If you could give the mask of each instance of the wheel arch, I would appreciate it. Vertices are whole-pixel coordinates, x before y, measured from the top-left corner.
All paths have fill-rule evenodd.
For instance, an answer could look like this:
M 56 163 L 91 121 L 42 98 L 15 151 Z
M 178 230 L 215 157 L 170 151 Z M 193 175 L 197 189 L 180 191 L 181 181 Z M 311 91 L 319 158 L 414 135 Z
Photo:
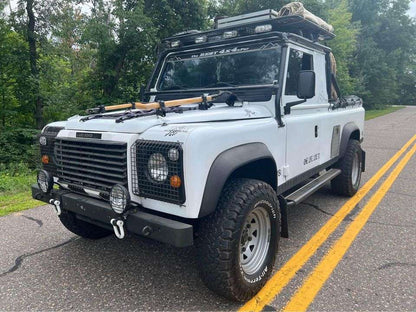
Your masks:
M 225 151 L 218 155 L 212 164 L 206 181 L 200 209 L 198 217 L 200 218 L 206 216 L 215 211 L 222 191 L 227 181 L 231 178 L 251 178 L 261 180 L 268 183 L 276 190 L 277 186 L 277 168 L 276 163 L 271 153 L 265 144 L 261 143 L 250 143 L 242 145 L 236 146 Z
M 340 149 L 339 157 L 343 157 L 347 149 L 347 146 L 350 139 L 355 139 L 361 142 L 360 137 L 360 130 L 358 126 L 353 122 L 350 122 L 344 125 L 341 136 Z

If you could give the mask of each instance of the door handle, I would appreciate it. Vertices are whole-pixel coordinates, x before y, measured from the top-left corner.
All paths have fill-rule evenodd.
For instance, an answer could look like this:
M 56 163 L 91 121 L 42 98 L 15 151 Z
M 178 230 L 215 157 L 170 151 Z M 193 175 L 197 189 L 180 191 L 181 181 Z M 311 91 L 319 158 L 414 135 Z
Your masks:
M 318 136 L 318 127 L 319 126 L 315 125 L 315 138 L 319 137 Z

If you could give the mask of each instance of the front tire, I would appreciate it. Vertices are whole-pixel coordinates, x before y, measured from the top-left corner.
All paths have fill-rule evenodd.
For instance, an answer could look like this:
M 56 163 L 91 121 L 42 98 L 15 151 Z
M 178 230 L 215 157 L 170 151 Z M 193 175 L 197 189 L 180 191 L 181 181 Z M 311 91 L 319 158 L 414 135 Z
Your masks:
M 341 174 L 339 175 L 331 181 L 331 185 L 333 192 L 339 195 L 347 196 L 351 197 L 358 191 L 361 179 L 362 167 L 362 151 L 361 146 L 359 141 L 352 139 L 350 139 L 348 143 L 347 149 L 344 156 L 338 161 L 335 167 L 341 169 Z
M 236 179 L 229 182 L 223 190 L 217 209 L 214 213 L 201 221 L 200 225 L 199 236 L 196 242 L 201 278 L 210 289 L 222 296 L 237 301 L 245 301 L 253 297 L 264 285 L 272 272 L 280 235 L 280 213 L 278 199 L 272 187 L 264 182 L 251 179 Z
M 93 239 L 97 239 L 105 237 L 113 233 L 110 231 L 95 225 L 76 218 L 75 214 L 69 211 L 63 210 L 59 217 L 61 223 L 70 231 L 75 234 L 84 238 Z

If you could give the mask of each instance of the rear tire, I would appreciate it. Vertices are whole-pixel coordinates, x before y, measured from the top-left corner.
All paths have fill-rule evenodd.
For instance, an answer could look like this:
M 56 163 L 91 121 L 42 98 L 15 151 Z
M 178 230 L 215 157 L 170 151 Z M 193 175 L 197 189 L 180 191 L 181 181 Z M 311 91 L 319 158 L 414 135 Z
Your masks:
M 215 212 L 200 222 L 199 236 L 196 242 L 200 274 L 202 279 L 208 288 L 220 295 L 235 301 L 245 301 L 253 297 L 264 285 L 272 272 L 280 235 L 280 213 L 278 199 L 272 187 L 265 182 L 249 179 L 236 179 L 229 182 L 224 189 Z
M 334 167 L 341 169 L 341 174 L 339 175 L 331 181 L 331 185 L 333 192 L 337 194 L 351 197 L 358 191 L 361 179 L 362 167 L 362 151 L 359 140 L 350 139 L 348 143 L 347 149 L 344 156 L 338 161 Z
M 59 216 L 61 223 L 70 231 L 75 234 L 84 238 L 93 239 L 97 239 L 105 237 L 113 233 L 110 231 L 95 225 L 76 218 L 75 214 L 69 211 L 62 210 L 61 214 Z

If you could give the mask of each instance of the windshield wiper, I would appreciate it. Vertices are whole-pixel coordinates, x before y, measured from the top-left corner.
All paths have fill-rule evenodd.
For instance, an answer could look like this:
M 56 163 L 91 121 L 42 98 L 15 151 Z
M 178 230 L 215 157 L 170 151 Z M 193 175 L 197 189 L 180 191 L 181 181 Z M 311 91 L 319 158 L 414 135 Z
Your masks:
M 130 110 L 122 113 L 110 114 L 98 114 L 84 117 L 79 120 L 83 122 L 95 119 L 102 118 L 112 118 L 117 117 L 115 121 L 117 123 L 123 122 L 123 121 L 131 119 L 145 116 L 158 115 L 158 109 L 153 109 L 149 110 L 142 110 L 132 111 Z M 197 107 L 171 107 L 165 108 L 164 113 L 183 113 L 184 111 L 195 110 L 199 109 L 198 105 Z
M 103 114 L 95 114 L 97 115 L 92 115 L 81 118 L 80 121 L 84 122 L 89 120 L 96 119 L 100 118 L 104 116 Z
M 156 109 L 151 109 L 153 110 L 144 111 L 138 110 L 140 111 L 129 112 L 128 114 L 121 116 L 115 120 L 116 124 L 124 121 L 127 120 L 144 116 L 157 115 L 158 115 L 158 110 Z M 197 107 L 167 107 L 169 108 L 165 108 L 164 113 L 182 113 L 185 111 L 193 110 L 197 110 L 199 108 Z
M 109 118 L 118 117 L 126 115 L 129 115 L 131 112 L 131 110 L 127 110 L 129 111 L 115 113 L 111 114 L 96 114 L 87 116 L 80 119 L 80 121 L 84 122 L 89 120 L 101 118 Z
M 97 114 L 84 117 L 79 120 L 82 122 L 84 122 L 89 120 L 101 118 L 106 117 L 111 117 L 118 116 L 130 113 L 128 112 L 123 112 L 125 113 L 109 114 Z
M 216 94 L 208 95 L 203 95 L 199 97 L 181 99 L 165 101 L 161 100 L 157 102 L 145 103 L 135 103 L 114 105 L 112 106 L 101 107 L 93 110 L 105 111 L 128 108 L 129 110 L 122 113 L 114 114 L 105 114 L 99 113 L 81 118 L 80 121 L 84 122 L 90 120 L 100 118 L 112 118 L 117 117 L 116 122 L 121 122 L 125 120 L 138 117 L 152 115 L 158 115 L 163 117 L 169 112 L 181 113 L 184 111 L 200 109 L 201 110 L 208 110 L 213 104 L 212 102 L 221 95 L 226 94 L 227 98 L 226 101 L 228 105 L 233 106 L 236 99 L 238 99 L 236 95 L 228 91 L 227 91 Z M 179 107 L 183 105 L 189 105 L 192 104 L 198 104 L 198 106 L 192 107 Z M 139 109 L 132 111 L 131 109 L 135 109 Z

